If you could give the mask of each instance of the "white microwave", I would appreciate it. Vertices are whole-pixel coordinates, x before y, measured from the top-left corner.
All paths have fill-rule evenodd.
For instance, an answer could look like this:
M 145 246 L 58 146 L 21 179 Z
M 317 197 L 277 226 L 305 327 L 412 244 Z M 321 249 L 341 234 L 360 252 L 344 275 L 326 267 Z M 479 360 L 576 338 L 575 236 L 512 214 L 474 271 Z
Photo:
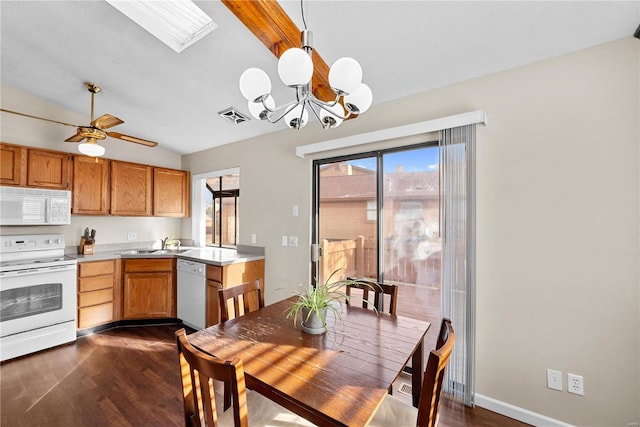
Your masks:
M 0 186 L 0 225 L 61 225 L 70 224 L 71 214 L 71 192 L 66 190 L 52 190 L 32 188 L 12 187 Z

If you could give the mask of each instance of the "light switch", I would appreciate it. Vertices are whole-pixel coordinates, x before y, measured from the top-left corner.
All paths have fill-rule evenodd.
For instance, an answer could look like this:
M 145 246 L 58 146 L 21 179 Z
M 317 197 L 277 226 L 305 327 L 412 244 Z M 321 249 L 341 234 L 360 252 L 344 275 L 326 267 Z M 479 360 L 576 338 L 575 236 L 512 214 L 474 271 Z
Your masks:
M 288 245 L 288 237 L 286 236 L 281 236 L 281 243 L 283 247 L 289 246 Z
M 297 247 L 298 245 L 298 240 L 297 236 L 289 236 L 289 240 L 288 242 L 289 246 L 293 247 Z

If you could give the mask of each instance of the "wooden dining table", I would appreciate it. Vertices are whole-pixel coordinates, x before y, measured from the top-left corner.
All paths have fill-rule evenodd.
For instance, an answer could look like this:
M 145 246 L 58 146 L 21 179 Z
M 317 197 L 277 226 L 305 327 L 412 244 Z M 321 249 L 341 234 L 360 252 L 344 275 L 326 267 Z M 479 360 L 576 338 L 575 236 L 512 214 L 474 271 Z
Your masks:
M 317 425 L 363 426 L 368 423 L 385 397 L 389 388 L 410 360 L 412 365 L 412 389 L 414 406 L 418 405 L 423 372 L 424 337 L 430 326 L 428 322 L 382 313 L 360 307 L 343 305 L 339 320 L 328 315 L 327 324 L 329 331 L 319 335 L 311 335 L 301 331 L 299 321 L 296 327 L 291 319 L 286 319 L 285 310 L 296 298 L 292 297 L 245 315 L 191 334 L 188 339 L 191 343 L 217 357 L 227 359 L 238 357 L 243 360 L 247 386 Z

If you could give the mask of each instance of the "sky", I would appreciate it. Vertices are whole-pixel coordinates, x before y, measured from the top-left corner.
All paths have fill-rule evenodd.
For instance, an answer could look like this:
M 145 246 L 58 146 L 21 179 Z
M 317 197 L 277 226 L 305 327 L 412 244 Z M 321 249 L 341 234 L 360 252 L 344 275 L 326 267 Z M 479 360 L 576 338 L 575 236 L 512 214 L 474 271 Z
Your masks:
M 405 172 L 432 171 L 438 170 L 439 156 L 439 151 L 438 147 L 424 147 L 407 151 L 388 153 L 383 156 L 383 165 L 385 174 L 395 172 L 397 166 L 402 165 Z M 376 157 L 367 158 L 349 161 L 348 163 L 361 167 L 373 170 L 376 169 Z

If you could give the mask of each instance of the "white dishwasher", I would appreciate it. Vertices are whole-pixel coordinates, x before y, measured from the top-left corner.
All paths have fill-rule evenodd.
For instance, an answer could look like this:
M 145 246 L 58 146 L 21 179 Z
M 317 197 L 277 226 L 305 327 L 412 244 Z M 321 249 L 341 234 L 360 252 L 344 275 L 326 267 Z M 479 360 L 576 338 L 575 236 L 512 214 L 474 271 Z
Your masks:
M 182 259 L 177 259 L 177 317 L 182 320 L 184 324 L 198 330 L 205 328 L 206 318 L 206 265 L 204 264 Z

